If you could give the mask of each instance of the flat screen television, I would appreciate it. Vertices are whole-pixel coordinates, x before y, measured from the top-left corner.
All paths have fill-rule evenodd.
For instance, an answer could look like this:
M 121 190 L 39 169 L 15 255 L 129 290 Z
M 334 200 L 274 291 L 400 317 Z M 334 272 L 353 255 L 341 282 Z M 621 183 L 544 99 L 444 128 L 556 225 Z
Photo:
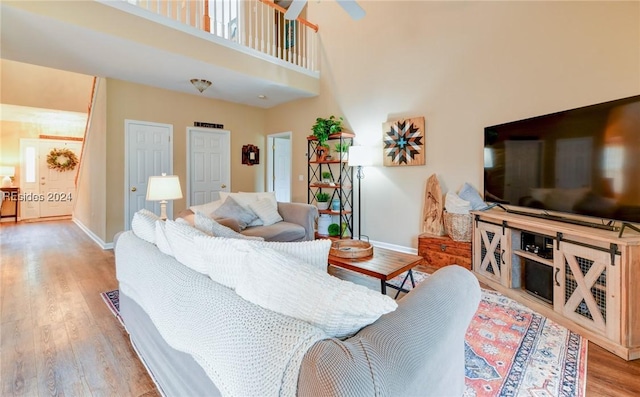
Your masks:
M 614 230 L 621 222 L 640 223 L 640 95 L 636 96 L 488 127 L 484 131 L 484 188 L 486 201 L 501 204 L 507 209 L 524 212 L 535 216 L 574 220 L 578 223 L 584 218 L 589 225 L 611 225 Z

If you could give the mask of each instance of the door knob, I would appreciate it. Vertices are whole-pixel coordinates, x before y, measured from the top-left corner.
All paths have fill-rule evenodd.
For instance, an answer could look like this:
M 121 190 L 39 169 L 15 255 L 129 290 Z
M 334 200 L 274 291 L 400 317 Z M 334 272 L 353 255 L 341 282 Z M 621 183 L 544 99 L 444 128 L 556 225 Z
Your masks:
M 223 188 L 223 189 L 227 187 L 224 183 L 222 186 L 221 184 L 221 188 Z
M 137 191 L 137 189 L 135 186 L 131 188 L 132 193 L 133 192 Z

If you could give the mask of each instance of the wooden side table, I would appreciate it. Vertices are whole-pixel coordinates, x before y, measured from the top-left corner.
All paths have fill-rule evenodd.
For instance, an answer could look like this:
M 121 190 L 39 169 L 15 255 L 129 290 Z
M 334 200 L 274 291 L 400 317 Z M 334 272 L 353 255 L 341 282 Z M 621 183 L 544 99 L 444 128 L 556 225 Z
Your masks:
M 0 191 L 2 195 L 2 201 L 0 207 L 0 218 L 14 218 L 15 222 L 17 222 L 19 211 L 19 187 L 0 187 Z
M 471 270 L 471 261 L 472 255 L 471 242 L 458 242 L 453 240 L 447 236 L 436 236 L 424 233 L 419 236 L 419 241 L 418 254 L 424 258 L 427 264 L 437 268 L 440 268 L 448 265 L 457 264 Z
M 419 265 L 424 261 L 421 256 L 400 252 L 378 247 L 374 247 L 372 257 L 353 259 L 329 255 L 328 260 L 330 265 L 346 269 L 381 280 L 380 281 L 381 293 L 386 295 L 387 287 L 389 287 L 397 290 L 396 299 L 400 292 L 409 292 L 403 288 L 408 278 L 414 288 L 415 286 L 412 271 L 414 267 Z M 399 288 L 386 282 L 405 272 L 408 272 Z

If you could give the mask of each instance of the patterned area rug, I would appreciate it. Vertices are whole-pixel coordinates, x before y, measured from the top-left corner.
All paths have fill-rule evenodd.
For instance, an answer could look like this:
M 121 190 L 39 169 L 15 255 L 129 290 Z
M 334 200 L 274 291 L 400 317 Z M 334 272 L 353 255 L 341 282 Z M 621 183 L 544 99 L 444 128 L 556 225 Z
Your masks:
M 465 343 L 466 379 L 466 390 L 464 396 L 492 397 L 497 396 L 552 396 L 581 397 L 585 395 L 586 384 L 587 340 L 513 300 L 499 293 L 483 289 L 480 305 L 467 331 Z M 417 284 L 425 280 L 429 275 L 415 270 L 414 277 Z M 394 285 L 399 286 L 404 278 L 404 274 L 389 281 Z M 411 290 L 411 285 L 408 280 L 403 287 Z
M 101 297 L 110 310 L 124 327 L 124 324 L 121 317 L 119 313 L 119 290 L 114 290 L 101 293 Z
M 552 396 L 581 397 L 585 396 L 586 380 L 587 340 L 529 309 L 513 300 L 498 293 L 483 289 L 480 305 L 467 331 L 465 343 L 466 379 L 466 390 L 463 396 L 472 397 L 517 396 L 535 396 L 539 397 Z M 121 321 L 119 313 L 119 290 L 101 293 L 102 297 L 115 316 Z M 429 274 L 413 271 L 416 284 L 425 280 Z M 405 275 L 400 275 L 389 282 L 399 287 Z M 403 288 L 411 289 L 410 281 Z

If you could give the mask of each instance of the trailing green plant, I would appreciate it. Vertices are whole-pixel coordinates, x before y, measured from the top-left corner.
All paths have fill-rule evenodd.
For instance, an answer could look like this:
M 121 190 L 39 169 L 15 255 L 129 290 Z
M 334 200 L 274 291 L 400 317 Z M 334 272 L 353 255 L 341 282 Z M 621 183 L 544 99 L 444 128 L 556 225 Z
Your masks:
M 328 119 L 324 118 L 317 118 L 315 123 L 312 127 L 313 134 L 318 140 L 319 146 L 325 146 L 326 142 L 331 134 L 338 133 L 342 131 L 342 126 L 343 118 L 341 117 L 337 118 L 332 115 Z
M 350 143 L 346 142 L 341 142 L 343 143 L 337 143 L 335 146 L 335 148 L 336 152 L 343 153 L 344 153 L 348 152 L 350 145 L 351 147 Z
M 332 179 L 332 175 L 331 172 L 325 171 L 326 172 L 322 172 L 322 179 L 325 180 L 330 180 Z
M 337 223 L 333 223 L 328 226 L 328 232 L 329 236 L 338 236 L 340 233 L 340 227 Z
M 317 193 L 316 194 L 316 198 L 318 202 L 328 202 L 330 198 L 330 197 L 328 193 L 320 192 Z

